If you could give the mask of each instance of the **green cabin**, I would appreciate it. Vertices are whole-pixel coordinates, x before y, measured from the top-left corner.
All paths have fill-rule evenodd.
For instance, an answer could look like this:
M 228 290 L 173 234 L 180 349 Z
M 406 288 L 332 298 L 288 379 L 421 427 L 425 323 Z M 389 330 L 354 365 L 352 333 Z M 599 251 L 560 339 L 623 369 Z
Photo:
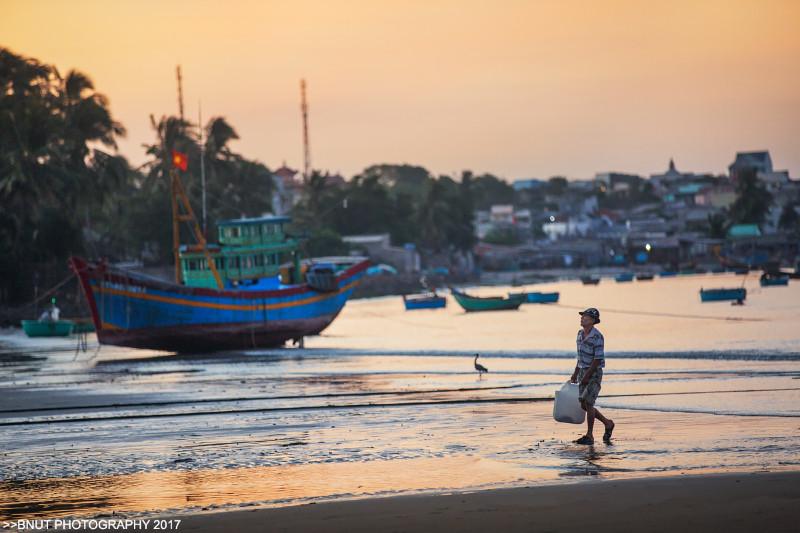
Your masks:
M 245 288 L 264 289 L 275 288 L 277 277 L 283 273 L 283 283 L 298 283 L 301 278 L 300 257 L 298 250 L 299 242 L 285 234 L 284 227 L 292 219 L 282 216 L 265 216 L 257 218 L 245 218 L 222 221 L 217 224 L 219 245 L 209 244 L 208 249 L 226 289 L 241 287 Z M 195 287 L 217 288 L 217 284 L 203 252 L 182 245 L 179 252 L 183 280 L 185 285 Z

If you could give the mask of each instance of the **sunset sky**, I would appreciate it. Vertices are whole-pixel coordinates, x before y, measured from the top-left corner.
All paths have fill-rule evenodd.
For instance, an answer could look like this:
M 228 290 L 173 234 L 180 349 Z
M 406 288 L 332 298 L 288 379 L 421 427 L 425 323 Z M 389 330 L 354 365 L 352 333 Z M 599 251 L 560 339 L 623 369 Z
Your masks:
M 665 170 L 671 156 L 680 170 L 723 173 L 737 151 L 769 149 L 777 169 L 789 169 L 793 178 L 800 178 L 800 0 L 638 1 L 413 1 L 186 1 L 0 0 L 0 46 L 57 66 L 63 73 L 72 68 L 86 72 L 110 99 L 113 114 L 129 129 L 120 151 L 134 163 L 144 162 L 142 143 L 153 140 L 148 115 L 177 114 L 175 65 L 183 65 L 186 114 L 196 121 L 199 100 L 205 117 L 224 115 L 241 136 L 232 149 L 275 168 L 284 161 L 296 168 L 302 167 L 302 135 L 299 105 L 299 80 L 305 77 L 309 87 L 312 166 L 351 176 L 374 162 L 421 164 L 436 174 L 451 174 L 466 169 L 497 174 L 507 179 L 561 175 L 580 180 L 608 170 L 648 174 Z

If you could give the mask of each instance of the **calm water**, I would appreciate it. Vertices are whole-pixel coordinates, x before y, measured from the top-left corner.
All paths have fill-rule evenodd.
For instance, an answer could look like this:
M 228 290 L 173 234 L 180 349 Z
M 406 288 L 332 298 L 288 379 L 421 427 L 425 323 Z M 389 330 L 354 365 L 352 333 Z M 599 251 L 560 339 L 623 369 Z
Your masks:
M 518 311 L 466 314 L 451 299 L 446 310 L 405 312 L 399 297 L 353 301 L 322 337 L 308 339 L 305 348 L 187 356 L 105 347 L 76 355 L 72 340 L 28 340 L 16 332 L 0 336 L 0 518 L 98 514 L 102 512 L 151 512 L 168 509 L 209 509 L 233 505 L 279 505 L 311 500 L 426 491 L 461 490 L 570 480 L 733 470 L 797 469 L 800 462 L 797 421 L 800 416 L 800 284 L 761 290 L 755 277 L 703 275 L 623 284 L 604 279 L 596 288 L 569 281 L 530 288 L 562 292 L 559 305 L 526 305 Z M 570 443 L 583 428 L 552 421 L 552 394 L 572 373 L 579 308 L 600 308 L 608 362 L 598 407 L 618 423 L 613 446 L 580 447 Z M 749 288 L 746 305 L 700 304 L 698 289 L 744 284 Z M 480 379 L 471 368 L 474 352 L 491 371 Z M 470 291 L 482 295 L 506 293 L 508 286 Z

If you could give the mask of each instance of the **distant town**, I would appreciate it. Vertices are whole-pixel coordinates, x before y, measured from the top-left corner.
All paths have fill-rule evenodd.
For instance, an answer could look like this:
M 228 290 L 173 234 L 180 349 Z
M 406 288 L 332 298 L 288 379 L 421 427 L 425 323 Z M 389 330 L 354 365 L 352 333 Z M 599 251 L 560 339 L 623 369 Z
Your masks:
M 645 271 L 714 270 L 739 267 L 770 268 L 797 267 L 800 211 L 800 182 L 792 180 L 787 170 L 775 170 L 768 151 L 736 152 L 725 176 L 685 171 L 671 158 L 664 169 L 647 176 L 615 172 L 598 172 L 592 180 L 569 180 L 559 176 L 548 179 L 520 179 L 511 183 L 487 175 L 476 179 L 491 182 L 475 200 L 473 223 L 475 244 L 467 254 L 430 254 L 408 243 L 392 243 L 390 233 L 346 235 L 342 239 L 352 247 L 401 272 L 503 272 L 549 269 L 633 268 Z M 303 184 L 296 171 L 283 166 L 274 173 L 275 189 L 272 206 L 275 213 L 290 212 L 303 197 Z M 346 181 L 339 175 L 326 175 L 327 187 L 343 187 Z

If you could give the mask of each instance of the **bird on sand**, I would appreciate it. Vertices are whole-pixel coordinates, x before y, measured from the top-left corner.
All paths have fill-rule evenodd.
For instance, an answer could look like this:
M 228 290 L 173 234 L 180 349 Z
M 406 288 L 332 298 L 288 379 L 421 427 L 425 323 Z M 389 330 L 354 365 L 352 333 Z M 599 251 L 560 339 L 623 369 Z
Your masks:
M 479 372 L 479 376 L 480 376 L 484 373 L 488 373 L 488 369 L 484 366 L 478 363 L 477 360 L 479 356 L 479 354 L 475 354 L 474 362 L 474 366 L 475 370 Z

